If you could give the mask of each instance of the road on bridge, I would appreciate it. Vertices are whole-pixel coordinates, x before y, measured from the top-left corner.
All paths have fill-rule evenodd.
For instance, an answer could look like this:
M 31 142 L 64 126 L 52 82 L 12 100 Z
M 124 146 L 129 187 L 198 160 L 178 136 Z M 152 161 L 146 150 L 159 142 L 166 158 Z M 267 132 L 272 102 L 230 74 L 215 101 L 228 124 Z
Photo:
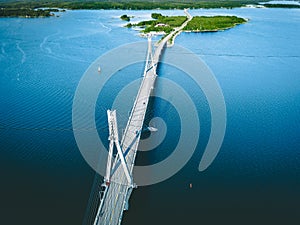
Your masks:
M 150 95 L 154 87 L 157 74 L 156 71 L 158 62 L 163 49 L 171 38 L 175 39 L 175 35 L 179 33 L 193 17 L 185 10 L 184 11 L 188 18 L 181 26 L 177 28 L 158 43 L 158 45 L 152 58 L 152 52 L 151 41 L 149 42 L 148 49 L 148 59 L 146 63 L 144 76 L 142 81 L 124 133 L 122 138 L 120 147 L 123 155 L 118 154 L 112 165 L 111 175 L 110 179 L 103 184 L 105 190 L 99 205 L 94 223 L 94 225 L 119 225 L 122 219 L 123 211 L 128 209 L 128 200 L 134 187 L 132 179 L 132 173 L 139 142 L 141 133 Z M 126 167 L 131 177 L 131 181 L 125 174 Z M 121 159 L 124 155 L 126 166 L 122 165 Z

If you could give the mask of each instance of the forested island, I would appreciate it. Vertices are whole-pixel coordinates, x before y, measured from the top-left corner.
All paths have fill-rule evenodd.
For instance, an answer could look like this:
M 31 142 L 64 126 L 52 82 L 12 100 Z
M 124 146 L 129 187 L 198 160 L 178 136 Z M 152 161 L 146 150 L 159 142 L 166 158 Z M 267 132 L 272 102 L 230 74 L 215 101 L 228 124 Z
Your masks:
M 234 16 L 195 16 L 187 24 L 183 29 L 183 31 L 192 32 L 213 32 L 228 29 L 240 24 L 247 22 L 247 19 L 241 18 Z M 136 24 L 129 23 L 125 26 L 129 28 L 133 27 L 137 27 L 142 28 L 141 32 L 144 33 L 157 32 L 161 32 L 166 35 L 172 32 L 176 27 L 180 27 L 188 18 L 185 16 L 165 16 L 161 14 L 157 13 L 152 13 L 151 17 L 154 20 L 142 21 Z
M 213 17 L 207 16 L 196 16 L 184 27 L 183 31 L 198 32 L 211 32 L 220 31 L 232 28 L 240 24 L 246 23 L 247 21 L 246 19 L 237 17 L 235 16 L 211 16 Z
M 120 19 L 125 20 L 123 21 L 128 21 L 129 22 L 130 21 L 130 17 L 125 14 L 121 16 Z
M 0 17 L 23 17 L 28 18 L 47 17 L 53 16 L 55 15 L 54 12 L 64 12 L 65 10 L 66 9 L 50 8 L 26 8 L 28 7 L 23 8 L 5 7 L 7 8 L 0 7 Z
M 0 17 L 23 17 L 30 18 L 43 17 L 47 17 L 54 16 L 54 13 L 52 12 L 57 12 L 60 10 L 56 9 L 40 9 L 22 8 L 0 8 Z

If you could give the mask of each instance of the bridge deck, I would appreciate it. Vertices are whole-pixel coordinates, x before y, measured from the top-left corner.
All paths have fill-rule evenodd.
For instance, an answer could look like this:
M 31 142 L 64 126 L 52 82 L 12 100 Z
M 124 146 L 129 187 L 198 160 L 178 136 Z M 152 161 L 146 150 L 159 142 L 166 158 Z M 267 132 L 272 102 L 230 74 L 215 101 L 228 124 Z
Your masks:
M 168 41 L 188 23 L 192 18 L 185 10 L 188 19 L 181 27 L 177 28 L 162 40 L 158 45 L 153 56 L 152 62 L 146 70 L 132 110 L 121 142 L 121 148 L 127 163 L 128 169 L 132 175 L 133 168 L 142 128 L 151 92 L 153 90 L 156 78 L 156 69 L 161 54 Z M 112 168 L 116 168 L 111 177 L 111 181 L 106 189 L 98 210 L 94 225 L 119 225 L 121 222 L 123 212 L 126 208 L 127 200 L 129 199 L 132 189 L 132 184 L 129 184 L 127 180 L 123 169 L 120 162 L 117 157 L 113 164 Z
M 121 147 L 125 156 L 129 171 L 132 173 L 134 163 L 144 119 L 147 108 L 149 97 L 154 86 L 156 75 L 156 65 L 154 67 L 147 71 L 142 81 L 137 97 L 124 133 L 122 142 L 121 143 Z M 113 168 L 116 166 L 117 169 L 114 171 L 109 185 L 105 194 L 105 200 L 102 205 L 99 214 L 99 219 L 97 225 L 106 225 L 119 224 L 122 216 L 123 210 L 127 201 L 129 191 L 132 187 L 131 186 L 124 175 L 124 171 L 119 161 L 115 161 Z

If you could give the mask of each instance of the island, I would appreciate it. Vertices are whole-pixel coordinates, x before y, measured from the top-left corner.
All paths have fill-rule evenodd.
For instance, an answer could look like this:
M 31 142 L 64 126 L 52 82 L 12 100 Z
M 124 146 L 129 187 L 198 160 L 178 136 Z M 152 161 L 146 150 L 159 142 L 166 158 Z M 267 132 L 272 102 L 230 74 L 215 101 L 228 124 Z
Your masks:
M 247 22 L 247 19 L 236 17 L 238 16 L 199 16 L 191 17 L 185 9 L 186 16 L 165 16 L 159 13 L 151 13 L 152 20 L 138 22 L 135 24 L 129 23 L 124 27 L 130 28 L 134 27 L 138 27 L 143 30 L 140 31 L 142 36 L 147 36 L 147 34 L 163 35 L 162 39 L 166 36 L 173 32 L 173 37 L 169 40 L 169 44 L 173 44 L 176 36 L 181 32 L 212 32 L 223 31 L 234 27 L 237 25 L 242 24 Z M 182 26 L 182 29 L 178 30 L 177 29 Z
M 121 19 L 125 21 L 129 21 L 128 22 L 130 21 L 130 17 L 128 15 L 124 14 L 125 15 L 120 16 L 120 20 Z
M 237 25 L 242 24 L 247 22 L 247 20 L 243 18 L 240 18 L 236 16 L 196 16 L 184 27 L 183 31 L 198 32 L 212 32 L 221 31 L 235 27 Z
M 125 26 L 129 28 L 132 27 L 139 27 L 144 29 L 140 32 L 147 34 L 146 33 L 154 32 L 167 34 L 171 33 L 174 29 L 175 27 L 179 27 L 180 26 L 187 20 L 187 16 L 164 16 L 161 14 L 156 13 L 152 13 L 151 16 L 153 20 L 146 21 L 142 21 L 136 24 L 129 23 Z

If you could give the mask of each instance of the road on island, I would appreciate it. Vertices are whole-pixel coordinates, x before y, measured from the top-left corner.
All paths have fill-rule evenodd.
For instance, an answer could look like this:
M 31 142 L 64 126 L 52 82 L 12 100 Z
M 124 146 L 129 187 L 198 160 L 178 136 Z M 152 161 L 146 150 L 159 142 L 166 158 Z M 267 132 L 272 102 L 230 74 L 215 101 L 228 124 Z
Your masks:
M 168 39 L 167 42 L 170 38 L 171 39 L 171 43 L 168 46 L 170 47 L 174 45 L 175 40 L 176 36 L 180 34 L 183 29 L 188 23 L 189 22 L 192 20 L 193 16 L 189 14 L 188 9 L 184 9 L 184 13 L 185 13 L 188 19 L 179 27 L 173 29 L 175 30 L 169 34 L 165 39 L 169 38 Z M 172 37 L 173 35 L 173 39 Z

